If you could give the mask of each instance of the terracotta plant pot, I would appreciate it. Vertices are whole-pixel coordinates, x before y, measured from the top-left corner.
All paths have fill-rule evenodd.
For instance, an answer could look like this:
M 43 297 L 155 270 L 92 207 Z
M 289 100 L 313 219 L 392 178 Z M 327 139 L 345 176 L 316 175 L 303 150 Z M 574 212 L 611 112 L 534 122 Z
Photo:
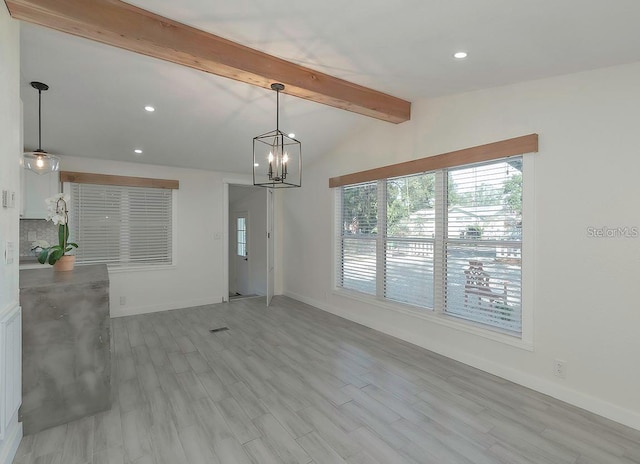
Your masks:
M 75 255 L 64 255 L 53 265 L 54 271 L 69 271 L 73 270 L 75 263 Z

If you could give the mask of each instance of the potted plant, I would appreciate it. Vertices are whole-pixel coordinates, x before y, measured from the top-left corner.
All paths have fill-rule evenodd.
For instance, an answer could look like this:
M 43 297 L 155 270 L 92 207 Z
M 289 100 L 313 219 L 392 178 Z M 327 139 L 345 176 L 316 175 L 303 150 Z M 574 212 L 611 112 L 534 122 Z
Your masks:
M 69 200 L 69 196 L 62 193 L 58 193 L 52 197 L 45 200 L 47 204 L 48 213 L 47 220 L 51 220 L 55 225 L 58 225 L 58 244 L 42 249 L 38 256 L 38 260 L 42 265 L 46 262 L 51 265 L 54 265 L 54 269 L 60 271 L 68 271 L 73 269 L 75 262 L 75 256 L 66 254 L 79 246 L 75 243 L 69 241 L 68 214 L 67 203 Z

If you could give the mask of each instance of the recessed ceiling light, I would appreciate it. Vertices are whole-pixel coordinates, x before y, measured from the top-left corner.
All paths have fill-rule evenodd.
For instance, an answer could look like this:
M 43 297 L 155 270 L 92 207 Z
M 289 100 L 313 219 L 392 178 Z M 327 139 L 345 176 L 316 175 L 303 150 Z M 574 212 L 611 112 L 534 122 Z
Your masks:
M 295 138 L 295 133 L 289 133 L 288 136 L 290 138 Z
M 468 55 L 468 53 L 463 51 L 460 51 L 453 54 L 454 58 L 459 59 L 463 59 L 467 57 Z
M 138 154 L 142 154 L 144 152 L 140 149 L 136 149 L 135 148 L 134 153 Z
M 148 112 L 154 112 L 155 110 L 156 109 L 152 106 L 148 105 L 149 106 L 145 106 L 145 110 Z

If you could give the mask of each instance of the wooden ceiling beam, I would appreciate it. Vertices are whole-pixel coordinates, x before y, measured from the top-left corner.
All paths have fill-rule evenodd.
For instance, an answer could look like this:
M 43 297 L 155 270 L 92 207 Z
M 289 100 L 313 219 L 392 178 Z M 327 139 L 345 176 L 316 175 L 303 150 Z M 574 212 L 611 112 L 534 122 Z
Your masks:
M 411 103 L 401 99 L 304 67 L 183 24 L 117 0 L 4 0 L 12 17 L 21 20 L 203 71 L 269 89 L 272 83 L 279 82 L 286 86 L 283 93 L 394 123 L 400 123 L 410 119 Z

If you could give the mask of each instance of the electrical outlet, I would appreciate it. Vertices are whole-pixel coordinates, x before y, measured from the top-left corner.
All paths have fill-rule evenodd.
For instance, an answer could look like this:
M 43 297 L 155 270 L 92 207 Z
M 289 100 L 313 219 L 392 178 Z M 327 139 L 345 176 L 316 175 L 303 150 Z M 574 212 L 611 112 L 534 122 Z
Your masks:
M 566 378 L 566 362 L 562 360 L 556 359 L 554 362 L 553 367 L 554 375 L 561 378 Z
M 120 296 L 119 301 L 121 306 L 125 306 L 126 304 L 126 297 L 124 296 Z

